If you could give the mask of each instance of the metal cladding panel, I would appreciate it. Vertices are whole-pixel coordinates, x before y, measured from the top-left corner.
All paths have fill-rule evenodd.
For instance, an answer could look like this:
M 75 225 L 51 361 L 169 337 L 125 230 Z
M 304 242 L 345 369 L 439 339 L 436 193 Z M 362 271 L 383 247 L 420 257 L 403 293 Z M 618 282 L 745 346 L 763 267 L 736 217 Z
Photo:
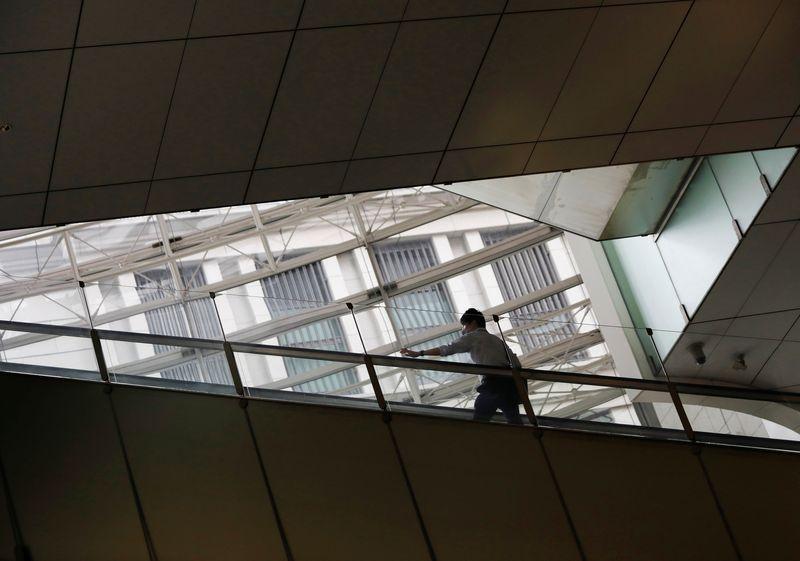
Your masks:
M 318 407 L 260 402 L 252 402 L 248 408 L 269 479 L 295 561 L 374 561 L 425 561 L 429 559 L 424 540 L 386 425 L 378 413 Z
M 258 167 L 274 167 L 288 165 L 346 160 L 351 157 L 398 24 L 389 24 L 302 31 L 297 33 L 271 116 L 258 159 Z
M 9 505 L 2 485 L 0 485 L 0 559 L 13 559 L 15 546 L 12 528 L 11 519 L 9 515 Z
M 0 378 L 0 452 L 25 543 L 35 561 L 106 561 L 110 559 L 145 561 L 148 555 L 125 465 L 121 445 L 115 430 L 110 400 L 100 385 L 3 374 Z
M 404 22 L 401 26 L 382 76 L 356 149 L 355 158 L 361 158 L 438 151 L 446 147 L 498 19 L 497 15 Z
M 458 148 L 536 140 L 558 95 L 564 81 L 596 14 L 596 9 L 537 12 L 504 16 L 478 75 L 454 134 L 451 147 Z
M 763 0 L 756 2 L 745 0 L 710 0 L 693 4 L 637 113 L 632 125 L 632 130 L 648 130 L 709 123 L 713 120 L 760 37 L 778 4 L 778 0 Z
M 289 47 L 291 35 L 289 32 L 191 40 L 187 43 L 164 132 L 155 173 L 156 179 L 224 172 L 233 172 L 251 169 L 255 161 L 259 145 Z
M 601 9 L 566 80 L 539 140 L 546 140 L 618 133 L 626 130 L 663 58 L 690 5 L 687 1 L 609 7 Z
M 796 559 L 800 548 L 800 535 L 797 531 L 796 517 L 792 515 L 800 497 L 800 456 L 793 454 L 770 454 L 753 451 L 709 447 L 703 449 L 702 456 L 725 514 L 744 559 L 750 561 L 788 561 Z
M 0 53 L 29 50 L 67 48 L 73 46 L 82 0 L 59 0 L 35 1 L 29 0 L 4 0 L 0 5 L 0 19 L 3 23 L 3 32 L 0 36 Z
M 74 54 L 53 167 L 51 186 L 57 189 L 149 180 L 152 175 L 183 45 L 182 41 L 171 41 L 78 49 Z
M 149 41 L 182 38 L 186 36 L 194 7 L 194 0 L 172 0 L 168 2 L 131 2 L 127 0 L 83 0 L 77 42 L 78 46 L 128 42 Z
M 712 559 L 720 561 L 735 561 L 737 557 L 723 524 L 699 462 L 688 445 L 557 431 L 548 431 L 542 438 L 587 557 L 595 561 L 673 560 L 698 561 Z
M 135 480 L 159 561 L 239 559 L 285 559 L 267 488 L 260 470 L 258 458 L 243 411 L 235 399 L 130 388 L 115 388 L 113 397 Z
M 55 140 L 58 128 L 58 118 L 63 97 L 63 83 L 66 77 L 70 59 L 68 50 L 7 55 L 0 56 L 0 76 L 13 76 L 13 80 L 5 81 L 0 91 L 0 105 L 3 109 L 3 119 L 13 119 L 13 134 L 4 135 L 0 151 L 0 167 L 3 171 L 3 178 L 0 184 L 0 195 L 47 191 L 50 164 L 52 160 Z
M 417 499 L 439 561 L 464 561 L 492 559 L 560 560 L 579 560 L 580 556 L 538 443 L 531 430 L 435 419 L 398 414 L 393 417 L 392 423 Z

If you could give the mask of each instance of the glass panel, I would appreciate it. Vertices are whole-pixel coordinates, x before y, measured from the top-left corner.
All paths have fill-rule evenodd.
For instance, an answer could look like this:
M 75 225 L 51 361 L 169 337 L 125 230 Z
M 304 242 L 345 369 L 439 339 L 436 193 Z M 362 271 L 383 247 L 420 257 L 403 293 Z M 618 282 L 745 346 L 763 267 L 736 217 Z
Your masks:
M 6 330 L 0 332 L 0 370 L 7 372 L 16 372 L 54 376 L 96 380 L 100 379 L 96 358 L 91 340 L 87 337 L 57 336 Z
M 156 343 L 139 343 L 102 339 L 102 346 L 111 380 L 116 382 L 220 393 L 235 393 L 233 382 L 225 356 L 221 349 L 190 347 L 167 344 L 168 341 Z
M 655 335 L 655 342 L 661 356 L 666 356 L 677 340 L 686 323 L 680 310 L 680 304 L 668 272 L 651 237 L 635 237 L 603 242 L 603 246 L 618 286 L 634 323 L 638 327 L 655 325 L 660 328 Z
M 535 220 L 539 219 L 562 172 L 548 173 L 486 180 L 455 183 L 451 185 L 440 185 L 443 189 Z
M 594 239 L 599 239 L 617 205 L 627 188 L 637 168 L 636 164 L 579 170 L 562 174 L 540 218 L 542 221 Z
M 582 384 L 542 382 L 533 380 L 529 384 L 532 405 L 537 416 L 625 425 L 683 430 L 668 392 L 641 391 Z
M 732 224 L 732 218 L 708 163 L 703 162 L 658 240 L 657 244 L 681 302 L 686 308 L 689 316 L 693 315 L 737 244 L 738 239 Z
M 791 404 L 713 396 L 703 396 L 691 394 L 679 394 L 693 429 L 697 432 L 713 433 L 786 440 L 800 441 L 800 404 Z
M 310 394 L 336 397 L 374 400 L 375 398 L 366 368 L 363 364 L 347 362 L 240 352 L 235 352 L 236 362 L 244 385 L 247 389 L 249 395 L 269 397 L 270 392 L 280 391 L 306 395 Z
M 780 180 L 786 168 L 798 151 L 795 147 L 767 150 L 753 152 L 753 155 L 762 173 L 766 176 L 770 186 L 773 190 Z
M 638 164 L 626 188 L 602 234 L 601 239 L 642 235 L 655 232 L 661 220 L 677 193 L 685 176 L 692 164 L 692 158 L 679 160 L 658 161 Z
M 37 280 L 33 283 L 22 286 L 15 284 L 9 286 L 4 298 L 0 296 L 0 320 L 57 325 L 65 325 L 79 327 L 89 327 L 89 323 L 82 298 L 81 290 L 76 282 L 64 283 L 55 283 Z
M 731 213 L 738 222 L 744 232 L 748 229 L 767 197 L 760 180 L 760 172 L 751 153 L 747 152 L 736 154 L 719 155 L 709 157 L 709 163 Z

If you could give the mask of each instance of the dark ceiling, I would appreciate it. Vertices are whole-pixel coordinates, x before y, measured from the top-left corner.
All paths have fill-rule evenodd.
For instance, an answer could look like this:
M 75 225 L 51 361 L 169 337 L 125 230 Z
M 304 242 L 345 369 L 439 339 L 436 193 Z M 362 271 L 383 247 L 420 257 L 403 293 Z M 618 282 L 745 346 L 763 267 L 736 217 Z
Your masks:
M 708 0 L 648 2 L 557 0 L 170 0 L 142 2 L 119 0 L 3 0 L 0 4 L 0 122 L 11 127 L 0 134 L 0 229 L 480 178 L 800 144 L 800 2 L 793 0 Z

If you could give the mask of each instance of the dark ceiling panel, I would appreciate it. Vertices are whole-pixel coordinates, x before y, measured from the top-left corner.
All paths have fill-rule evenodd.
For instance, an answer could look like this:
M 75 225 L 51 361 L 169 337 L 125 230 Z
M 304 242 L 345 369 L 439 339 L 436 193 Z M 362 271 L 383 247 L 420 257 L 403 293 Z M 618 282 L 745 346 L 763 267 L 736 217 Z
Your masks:
M 52 160 L 70 56 L 70 51 L 51 51 L 0 56 L 0 76 L 10 77 L 0 89 L 1 121 L 12 126 L 11 130 L 0 134 L 0 168 L 2 172 L 0 183 L 0 195 L 4 195 L 47 190 L 50 167 Z
M 340 189 L 347 166 L 347 162 L 332 163 L 259 170 L 253 174 L 247 194 L 246 203 L 253 203 L 277 200 L 287 200 L 312 196 L 320 192 L 336 193 Z
M 793 117 L 786 129 L 779 140 L 778 146 L 789 146 L 800 145 L 800 117 Z
M 546 10 L 598 6 L 603 4 L 603 0 L 510 0 L 506 9 L 507 12 L 515 12 L 539 10 Z
M 104 218 L 112 218 L 143 215 L 145 211 L 145 204 L 149 187 L 149 182 L 136 183 L 68 190 L 54 191 L 48 195 L 44 221 L 45 224 L 60 224 L 69 222 L 94 220 L 98 218 L 98 210 L 102 209 Z
M 451 146 L 455 148 L 531 141 L 537 139 L 595 15 L 596 9 L 567 10 L 508 15 L 503 18 L 459 122 Z
M 499 146 L 447 151 L 445 155 L 434 182 L 469 180 L 475 177 L 494 177 L 516 175 L 523 173 L 524 168 L 530 156 L 533 143 Z
M 350 159 L 398 24 L 383 24 L 297 32 L 258 160 L 258 167 L 269 167 Z
M 697 154 L 708 154 L 741 151 L 755 149 L 762 147 L 772 147 L 776 144 L 789 122 L 789 118 L 775 119 L 711 125 L 698 149 Z
M 399 21 L 402 16 L 407 0 L 383 0 L 379 1 L 371 0 L 338 0 L 334 3 L 330 0 L 306 0 L 304 6 L 300 24 L 301 28 L 358 24 L 369 23 L 377 23 L 387 21 Z
M 632 130 L 649 130 L 658 128 L 704 124 L 712 121 L 770 18 L 779 0 L 767 0 L 756 2 L 749 0 L 709 0 L 704 2 L 695 2 L 632 124 Z
M 146 210 L 148 214 L 168 212 L 181 210 L 209 208 L 242 204 L 249 176 L 249 171 L 240 173 L 222 174 L 187 178 L 159 180 L 153 182 L 151 188 Z
M 293 29 L 296 25 L 301 8 L 302 0 L 197 0 L 197 4 L 192 22 L 190 34 L 192 37 L 246 33 L 253 33 Z
M 609 7 L 601 9 L 559 97 L 542 135 L 543 139 L 569 138 L 578 136 L 617 133 L 625 131 L 681 22 L 689 6 L 688 2 Z
M 679 157 L 691 156 L 695 153 L 708 128 L 706 125 L 702 126 L 651 131 L 627 133 L 619 147 L 612 163 L 614 164 L 649 161 Z
M 796 227 L 789 236 L 749 296 L 746 302 L 740 311 L 739 315 L 755 314 L 800 308 L 800 258 L 800 228 Z
M 583 167 L 596 167 L 608 165 L 622 138 L 622 134 L 593 137 L 562 140 L 537 143 L 534 149 L 529 163 L 526 168 L 525 173 L 536 173 L 550 171 L 568 170 Z
M 160 178 L 243 170 L 252 168 L 287 51 L 291 34 L 287 32 L 206 39 L 190 40 L 186 49 L 156 169 L 156 177 Z
M 13 196 L 0 197 L 0 224 L 3 229 L 10 229 L 37 226 L 41 225 L 44 208 L 45 198 L 45 193 L 33 193 L 35 194 L 12 195 Z
M 797 64 L 800 57 L 800 1 L 783 1 L 753 53 L 719 113 L 717 121 L 731 121 L 792 115 L 800 103 L 800 69 Z
M 454 17 L 472 15 L 496 14 L 502 12 L 505 4 L 505 0 L 409 0 L 406 12 L 405 19 L 423 19 L 443 17 Z
M 88 45 L 184 38 L 188 31 L 195 0 L 171 0 L 156 2 L 132 2 L 128 0 L 84 0 L 78 36 L 78 45 Z
M 169 104 L 183 42 L 165 42 L 132 45 L 78 49 L 75 53 L 57 150 L 52 184 L 52 188 L 60 188 L 128 182 L 150 179 Z
M 781 222 L 793 220 L 800 220 L 800 158 L 796 157 L 785 172 L 772 195 L 767 201 L 757 217 L 756 224 L 762 224 L 773 222 Z
M 351 161 L 341 192 L 345 193 L 374 190 L 383 188 L 413 186 L 422 185 L 431 183 L 442 154 L 441 152 L 359 160 Z
M 365 157 L 442 150 L 446 145 L 498 18 L 486 16 L 402 23 L 400 30 L 357 148 L 356 157 Z
M 0 22 L 2 22 L 2 33 L 0 33 L 0 52 L 9 52 L 42 49 L 50 49 L 72 47 L 74 40 L 81 0 L 1 0 L 0 5 Z

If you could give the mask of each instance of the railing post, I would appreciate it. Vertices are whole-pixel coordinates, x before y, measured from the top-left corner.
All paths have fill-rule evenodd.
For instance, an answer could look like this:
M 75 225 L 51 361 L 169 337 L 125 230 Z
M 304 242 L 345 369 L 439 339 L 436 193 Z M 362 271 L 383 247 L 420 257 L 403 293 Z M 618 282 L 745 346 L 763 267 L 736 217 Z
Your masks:
M 92 328 L 90 331 L 90 336 L 92 343 L 98 368 L 102 381 L 106 383 L 110 383 L 110 379 L 103 351 L 100 337 L 96 329 Z
M 347 301 L 346 305 L 352 316 L 356 330 L 364 352 L 363 357 L 364 362 L 379 408 L 383 411 L 385 415 L 389 415 L 389 409 L 381 388 L 379 379 L 372 358 L 367 352 L 359 326 L 355 316 L 353 303 Z
M 212 301 L 217 318 L 219 323 L 223 338 L 223 349 L 228 367 L 236 393 L 240 396 L 244 397 L 245 393 L 244 388 L 235 358 L 234 352 L 222 326 L 222 322 L 216 302 L 216 293 L 212 291 L 208 293 Z M 246 400 L 241 403 L 246 404 Z
M 650 339 L 659 363 L 665 377 L 669 393 L 684 431 L 688 439 L 692 442 L 696 442 L 696 436 L 683 406 L 680 396 L 670 378 L 667 371 L 654 340 L 654 331 L 650 328 L 645 328 L 646 332 Z
M 511 357 L 510 351 L 500 324 L 500 320 L 499 315 L 493 313 L 492 318 L 496 324 L 502 340 L 506 349 L 507 356 L 513 379 L 518 393 L 521 400 L 529 422 L 533 427 L 538 427 L 538 422 L 529 397 L 527 382 L 522 376 L 519 370 L 514 366 L 514 362 Z

